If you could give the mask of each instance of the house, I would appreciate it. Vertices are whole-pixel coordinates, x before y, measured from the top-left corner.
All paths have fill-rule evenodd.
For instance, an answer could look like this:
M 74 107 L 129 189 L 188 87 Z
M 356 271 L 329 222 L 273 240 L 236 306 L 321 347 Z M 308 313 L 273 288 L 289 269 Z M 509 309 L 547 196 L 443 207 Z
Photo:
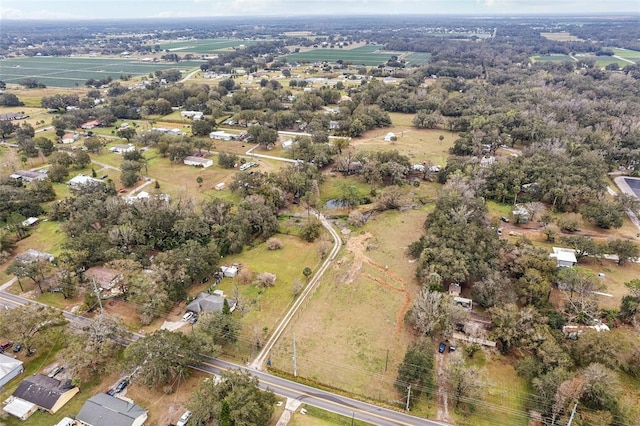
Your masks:
M 41 252 L 33 249 L 29 249 L 15 257 L 17 261 L 18 260 L 23 263 L 31 263 L 36 262 L 42 260 L 53 262 L 54 257 L 51 253 Z
M 48 174 L 43 172 L 37 171 L 23 170 L 19 170 L 21 171 L 17 171 L 9 176 L 14 179 L 19 180 L 26 182 L 31 182 L 35 180 L 43 180 L 48 178 Z
M 389 132 L 385 135 L 384 140 L 385 142 L 389 142 L 397 140 L 397 139 L 396 135 L 392 132 Z
M 13 112 L 14 113 L 8 113 L 0 114 L 0 121 L 9 121 L 20 120 L 28 118 L 30 116 L 21 113 L 17 113 Z
M 117 153 L 122 154 L 128 152 L 132 152 L 136 150 L 136 147 L 132 144 L 117 144 L 108 149 L 110 150 L 109 151 L 113 153 Z
M 73 189 L 77 190 L 87 185 L 91 185 L 96 184 L 104 185 L 104 182 L 102 180 L 80 174 L 68 181 L 68 185 Z
M 5 385 L 11 380 L 20 374 L 24 371 L 22 361 L 7 356 L 0 353 L 0 389 Z
M 210 139 L 229 141 L 237 139 L 237 135 L 228 133 L 224 131 L 214 131 L 209 134 Z
M 189 118 L 193 120 L 202 120 L 204 116 L 204 113 L 199 111 L 181 111 L 181 117 L 185 118 Z
M 200 313 L 204 311 L 209 312 L 222 312 L 224 304 L 224 300 L 226 300 L 232 312 L 235 309 L 236 303 L 235 301 L 216 294 L 200 293 L 192 302 L 187 305 L 186 310 L 195 313 Z
M 63 144 L 67 144 L 76 142 L 77 141 L 79 137 L 77 134 L 73 133 L 67 133 L 62 136 L 61 141 Z
M 235 266 L 221 266 L 220 268 L 224 276 L 232 278 L 238 275 L 238 268 Z
M 35 374 L 24 379 L 13 393 L 11 401 L 6 404 L 3 410 L 8 413 L 22 419 L 28 418 L 35 410 L 40 409 L 48 412 L 54 414 L 58 411 L 74 396 L 79 392 L 79 387 L 71 385 L 71 380 L 67 379 L 63 381 L 40 374 Z
M 553 252 L 549 256 L 556 259 L 558 269 L 559 268 L 567 268 L 575 266 L 577 264 L 577 260 L 575 254 L 575 250 L 567 248 L 552 247 Z
M 214 160 L 201 157 L 193 156 L 188 156 L 182 161 L 187 165 L 191 165 L 197 167 L 207 168 L 213 166 L 213 161 Z
M 84 272 L 84 276 L 90 280 L 94 281 L 102 290 L 110 290 L 117 285 L 121 278 L 121 274 L 111 269 L 105 267 L 99 266 L 95 266 L 88 269 Z
M 147 410 L 131 402 L 102 393 L 100 393 L 87 400 L 78 413 L 75 419 L 83 425 L 88 426 L 143 426 L 147 418 L 148 414 Z
M 29 217 L 21 223 L 23 227 L 29 227 L 35 225 L 39 220 L 39 218 L 35 217 Z
M 132 204 L 136 202 L 144 201 L 152 199 L 164 201 L 167 205 L 169 203 L 170 197 L 168 194 L 150 194 L 145 191 L 141 191 L 137 193 L 137 194 L 123 198 L 123 201 L 129 204 Z
M 517 204 L 512 211 L 512 214 L 515 220 L 515 223 L 520 224 L 524 224 L 529 222 L 530 218 L 530 214 L 526 207 L 520 204 Z
M 563 334 L 569 338 L 576 339 L 579 334 L 586 332 L 593 332 L 610 331 L 610 329 L 607 325 L 602 323 L 598 321 L 598 322 L 593 325 L 588 326 L 586 325 L 567 325 L 563 326 L 562 330 Z
M 84 123 L 82 123 L 80 127 L 85 130 L 87 130 L 102 126 L 103 125 L 103 121 L 101 120 L 92 120 Z

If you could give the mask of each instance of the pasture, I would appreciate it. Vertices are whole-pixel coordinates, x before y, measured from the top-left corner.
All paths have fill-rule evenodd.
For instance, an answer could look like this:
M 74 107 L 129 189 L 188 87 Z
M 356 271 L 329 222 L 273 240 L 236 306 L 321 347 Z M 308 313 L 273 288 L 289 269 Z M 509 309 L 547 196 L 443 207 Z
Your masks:
M 636 51 L 627 49 L 619 48 L 606 48 L 613 50 L 614 54 L 619 57 L 631 62 L 638 63 L 640 60 L 640 51 Z
M 187 70 L 199 67 L 202 62 L 196 61 L 185 61 L 177 63 L 169 62 L 150 63 L 131 58 L 124 59 L 114 58 L 66 57 L 32 57 L 28 58 L 14 58 L 0 60 L 0 79 L 10 84 L 17 84 L 25 78 L 33 78 L 47 86 L 62 87 L 73 87 L 84 86 L 87 79 L 104 79 L 110 77 L 115 80 L 125 73 L 135 77 L 145 76 L 158 70 L 174 69 Z
M 549 40 L 556 41 L 585 41 L 567 32 L 541 32 L 540 35 L 545 38 Z
M 340 60 L 356 65 L 376 66 L 384 63 L 394 55 L 398 56 L 400 52 L 381 52 L 382 46 L 370 45 L 366 45 L 350 49 L 341 48 L 325 49 L 314 49 L 303 52 L 291 54 L 286 56 L 288 62 L 300 62 L 304 63 L 328 61 L 329 62 L 336 62 Z
M 419 52 L 413 52 L 415 53 L 410 53 L 404 57 L 408 65 L 416 65 L 418 66 L 428 64 L 431 58 L 431 53 Z
M 221 38 L 217 39 L 212 39 L 192 40 L 169 42 L 160 44 L 161 50 L 168 50 L 173 53 L 198 53 L 202 54 L 211 53 L 219 53 L 240 47 L 241 45 L 248 46 L 254 45 L 260 42 L 260 40 L 248 40 L 234 39 Z

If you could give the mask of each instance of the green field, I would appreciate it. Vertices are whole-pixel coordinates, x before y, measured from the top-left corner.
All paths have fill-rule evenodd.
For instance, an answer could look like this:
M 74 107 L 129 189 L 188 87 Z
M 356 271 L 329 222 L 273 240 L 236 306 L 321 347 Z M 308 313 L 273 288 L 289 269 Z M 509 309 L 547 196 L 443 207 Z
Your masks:
M 304 52 L 291 54 L 286 56 L 288 62 L 319 62 L 323 61 L 334 62 L 341 60 L 357 65 L 374 66 L 382 64 L 389 60 L 394 55 L 398 55 L 400 52 L 380 52 L 381 46 L 369 45 L 351 49 L 341 49 L 337 48 L 331 49 L 315 49 Z
M 173 42 L 160 44 L 161 49 L 170 51 L 176 53 L 214 53 L 226 51 L 231 48 L 235 48 L 241 45 L 247 46 L 254 45 L 260 42 L 259 40 L 251 40 L 231 39 L 221 38 L 219 39 L 213 39 L 193 40 Z
M 422 52 L 418 53 L 411 53 L 405 57 L 406 63 L 409 65 L 426 65 L 424 64 L 430 63 L 429 62 L 431 58 L 431 53 L 427 53 Z
M 628 60 L 632 61 L 636 63 L 640 60 L 640 51 L 637 51 L 619 48 L 605 48 L 613 50 L 615 55 Z
M 537 55 L 530 58 L 533 62 L 557 62 L 570 61 L 575 62 L 576 60 L 587 59 L 593 59 L 599 67 L 603 67 L 612 63 L 617 63 L 622 68 L 627 65 L 630 65 L 630 62 L 609 56 L 579 56 L 581 55 L 572 56 L 560 54 L 554 54 L 552 55 Z M 630 51 L 625 52 L 632 52 L 627 54 L 626 59 L 637 61 L 640 57 L 633 59 L 633 55 L 636 54 L 640 55 L 640 52 Z M 622 57 L 624 56 L 620 55 L 618 56 Z
M 194 61 L 187 61 L 176 63 L 163 62 L 159 63 L 145 63 L 135 59 L 93 58 L 59 57 L 29 57 L 31 58 L 4 59 L 0 61 L 0 80 L 15 84 L 26 78 L 34 78 L 45 85 L 55 87 L 70 87 L 83 86 L 88 79 L 103 79 L 109 77 L 116 80 L 123 74 L 129 74 L 133 77 L 147 75 L 158 70 L 171 69 L 176 69 L 184 70 L 198 67 L 202 62 Z
M 550 61 L 554 62 L 558 61 L 562 62 L 563 61 L 574 61 L 574 60 L 571 56 L 562 54 L 556 54 L 552 55 L 539 55 L 533 56 L 531 57 L 532 61 L 537 62 L 543 62 Z

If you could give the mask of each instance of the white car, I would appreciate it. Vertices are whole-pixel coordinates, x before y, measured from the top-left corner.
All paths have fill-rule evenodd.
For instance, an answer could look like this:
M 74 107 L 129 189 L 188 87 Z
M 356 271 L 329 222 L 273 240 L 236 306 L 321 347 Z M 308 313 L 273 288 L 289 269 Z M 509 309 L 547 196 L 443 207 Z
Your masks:
M 182 318 L 182 321 L 186 322 L 190 320 L 193 317 L 194 313 L 192 312 L 186 312 Z
M 190 411 L 186 411 L 180 418 L 177 423 L 176 426 L 185 426 L 188 422 L 189 418 L 191 417 L 191 413 Z
M 250 168 L 251 167 L 251 163 L 244 163 L 246 164 L 242 164 L 239 169 L 240 171 L 244 171 Z

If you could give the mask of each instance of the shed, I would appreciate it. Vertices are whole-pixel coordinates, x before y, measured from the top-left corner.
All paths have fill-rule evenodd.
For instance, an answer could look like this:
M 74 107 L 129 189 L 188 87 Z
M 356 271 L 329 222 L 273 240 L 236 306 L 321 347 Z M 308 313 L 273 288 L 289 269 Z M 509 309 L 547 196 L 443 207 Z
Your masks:
M 37 217 L 30 217 L 28 218 L 22 222 L 22 226 L 27 227 L 35 225 L 39 220 Z
M 237 276 L 238 270 L 239 269 L 235 266 L 221 266 L 221 270 L 224 276 L 232 278 Z
M 23 372 L 23 365 L 22 361 L 0 354 L 0 388 L 1 388 L 12 379 L 17 376 Z
M 76 420 L 87 426 L 142 426 L 146 421 L 148 414 L 147 410 L 135 404 L 103 393 L 99 393 L 86 401 L 76 416 Z
M 575 266 L 577 264 L 577 260 L 575 254 L 575 250 L 567 248 L 552 247 L 553 253 L 549 254 L 551 258 L 555 258 L 557 263 L 557 268 L 567 268 Z
M 293 141 L 292 139 L 288 139 L 282 142 L 281 141 L 281 145 L 283 149 L 289 149 L 293 145 Z
M 224 190 L 226 186 L 227 185 L 223 182 L 219 182 L 221 183 L 216 184 L 214 188 L 219 191 Z

